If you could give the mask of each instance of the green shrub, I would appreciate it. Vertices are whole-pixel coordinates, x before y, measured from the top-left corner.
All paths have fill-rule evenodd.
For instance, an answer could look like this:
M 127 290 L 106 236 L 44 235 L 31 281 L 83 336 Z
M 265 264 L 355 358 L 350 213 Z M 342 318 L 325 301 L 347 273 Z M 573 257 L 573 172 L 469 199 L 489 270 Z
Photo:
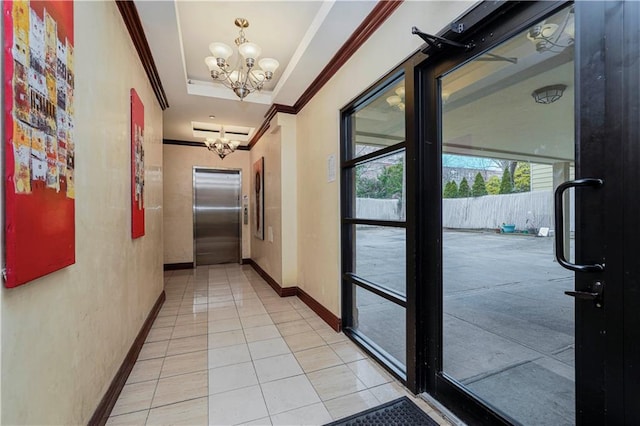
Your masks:
M 488 195 L 488 192 L 485 183 L 485 181 L 480 172 L 478 172 L 475 177 L 474 183 L 472 187 L 472 196 L 477 197 L 481 196 Z
M 457 198 L 458 196 L 458 189 L 457 185 L 455 181 L 450 181 L 445 184 L 445 185 L 443 193 L 443 198 Z
M 459 198 L 463 198 L 470 197 L 471 195 L 471 190 L 467 181 L 464 177 L 460 183 L 458 190 L 458 196 Z
M 508 169 L 506 168 L 505 167 L 503 174 L 500 186 L 500 190 L 499 193 L 502 194 L 509 194 L 513 192 L 513 186 L 511 180 L 511 176 Z

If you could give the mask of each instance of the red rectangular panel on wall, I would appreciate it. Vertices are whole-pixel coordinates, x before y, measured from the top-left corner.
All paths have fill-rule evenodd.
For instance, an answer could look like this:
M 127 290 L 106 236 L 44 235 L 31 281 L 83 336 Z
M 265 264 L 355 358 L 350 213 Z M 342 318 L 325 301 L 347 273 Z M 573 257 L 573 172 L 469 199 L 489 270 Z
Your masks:
M 74 106 L 74 66 L 73 1 L 26 1 L 3 1 L 2 6 L 4 25 L 4 64 L 3 99 L 5 126 L 4 140 L 5 166 L 5 215 L 6 287 L 15 287 L 75 263 L 75 173 Z
M 132 175 L 131 190 L 132 224 L 132 239 L 144 236 L 145 232 L 144 188 L 144 107 L 136 91 L 132 87 L 131 92 L 131 171 Z

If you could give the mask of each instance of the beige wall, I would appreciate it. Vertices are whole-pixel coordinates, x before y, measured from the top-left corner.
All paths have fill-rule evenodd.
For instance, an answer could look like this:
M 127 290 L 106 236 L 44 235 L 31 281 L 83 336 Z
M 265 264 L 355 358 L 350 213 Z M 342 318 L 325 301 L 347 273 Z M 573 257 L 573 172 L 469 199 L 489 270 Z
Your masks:
M 76 205 L 76 264 L 14 289 L 2 289 L 1 311 L 2 317 L 2 354 L 1 381 L 4 388 L 12 391 L 2 393 L 2 424 L 86 424 L 100 401 L 162 290 L 162 223 L 162 114 L 121 17 L 114 2 L 75 2 L 75 75 Z M 131 86 L 137 89 L 145 108 L 146 236 L 131 240 L 130 197 L 130 149 L 129 132 Z
M 275 119 L 280 132 L 281 140 L 281 229 L 280 236 L 282 240 L 282 287 L 290 287 L 297 286 L 298 280 L 297 243 L 298 245 L 297 222 L 297 120 L 295 115 L 279 113 Z
M 327 182 L 327 157 L 334 153 L 339 164 L 339 110 L 351 100 L 405 59 L 423 43 L 419 38 L 411 35 L 410 28 L 415 25 L 425 32 L 435 34 L 471 6 L 473 2 L 413 2 L 404 2 L 302 110 L 297 117 L 298 163 L 298 286 L 335 314 L 340 317 L 339 174 L 335 182 Z
M 268 130 L 253 147 L 250 152 L 251 156 L 250 200 L 251 228 L 250 234 L 251 242 L 251 258 L 280 285 L 282 285 L 282 264 L 281 213 L 282 193 L 281 186 L 282 182 L 281 165 L 281 138 L 282 130 L 277 124 L 277 117 L 274 117 Z M 256 210 L 254 193 L 255 189 L 255 181 L 253 173 L 253 164 L 264 156 L 264 241 L 254 236 L 254 214 Z M 272 241 L 268 238 L 273 235 Z
M 164 157 L 164 177 L 166 184 L 164 188 L 164 264 L 193 262 L 193 166 L 214 168 L 241 169 L 242 179 L 242 195 L 249 195 L 250 155 L 248 151 L 237 151 L 229 155 L 223 160 L 203 147 L 194 147 L 175 145 L 163 145 Z M 242 225 L 242 258 L 249 258 L 251 239 L 249 233 L 249 225 Z

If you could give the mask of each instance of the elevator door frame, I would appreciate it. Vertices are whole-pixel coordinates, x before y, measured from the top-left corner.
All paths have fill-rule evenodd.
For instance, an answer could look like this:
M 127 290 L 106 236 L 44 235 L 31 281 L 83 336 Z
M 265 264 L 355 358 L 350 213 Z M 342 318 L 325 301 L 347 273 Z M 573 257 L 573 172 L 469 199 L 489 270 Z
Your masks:
M 193 260 L 193 267 L 197 268 L 196 241 L 196 172 L 202 170 L 209 173 L 220 173 L 233 174 L 237 172 L 240 179 L 240 184 L 238 202 L 238 214 L 239 218 L 238 223 L 239 247 L 238 254 L 238 264 L 242 263 L 242 251 L 243 241 L 242 228 L 243 224 L 242 219 L 242 169 L 236 168 L 206 167 L 200 166 L 193 166 L 192 171 L 192 238 L 193 242 L 192 246 Z

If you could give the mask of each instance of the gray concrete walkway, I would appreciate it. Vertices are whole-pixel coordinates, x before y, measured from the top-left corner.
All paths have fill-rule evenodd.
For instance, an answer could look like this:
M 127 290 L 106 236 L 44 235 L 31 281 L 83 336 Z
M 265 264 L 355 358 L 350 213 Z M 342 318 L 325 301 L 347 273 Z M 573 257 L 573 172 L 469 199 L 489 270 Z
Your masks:
M 444 258 L 444 371 L 483 399 L 524 424 L 574 424 L 574 323 L 573 300 L 562 293 L 573 288 L 573 275 L 553 261 L 553 238 L 475 232 L 445 231 L 443 240 Z M 362 228 L 357 231 L 357 249 L 356 269 L 360 275 L 404 294 L 405 270 L 403 229 Z M 405 341 L 404 310 L 359 288 L 357 296 L 359 328 L 393 356 L 404 362 Z

